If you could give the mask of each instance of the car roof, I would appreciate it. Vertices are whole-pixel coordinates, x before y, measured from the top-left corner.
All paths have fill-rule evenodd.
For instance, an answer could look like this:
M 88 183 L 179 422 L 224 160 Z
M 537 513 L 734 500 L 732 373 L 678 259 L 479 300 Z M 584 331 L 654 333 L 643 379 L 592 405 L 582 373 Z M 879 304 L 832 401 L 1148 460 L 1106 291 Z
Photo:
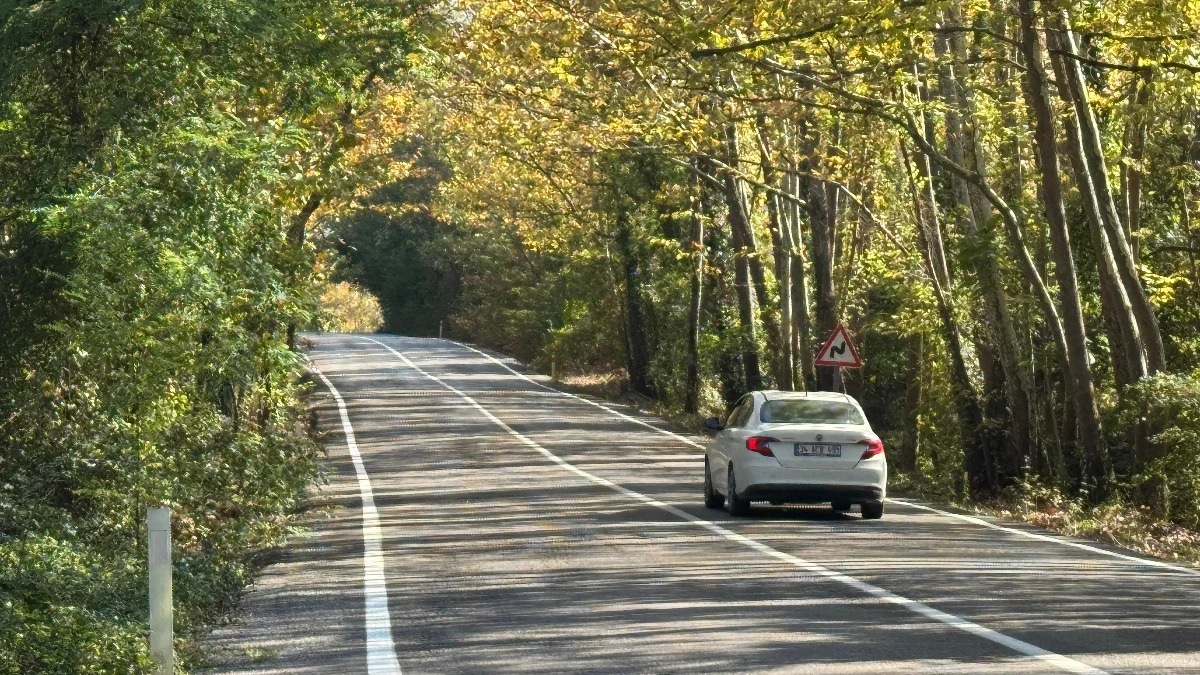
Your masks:
M 820 400 L 833 400 L 853 403 L 854 399 L 843 393 L 837 392 L 815 391 L 795 391 L 765 390 L 760 392 L 765 400 L 769 401 L 776 400 L 793 400 L 797 399 Z

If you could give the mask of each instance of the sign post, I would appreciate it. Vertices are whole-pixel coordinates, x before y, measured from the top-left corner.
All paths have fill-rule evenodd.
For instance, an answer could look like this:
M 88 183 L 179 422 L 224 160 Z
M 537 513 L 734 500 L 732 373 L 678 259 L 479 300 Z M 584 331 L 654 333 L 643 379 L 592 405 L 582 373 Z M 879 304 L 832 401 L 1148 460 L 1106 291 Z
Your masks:
M 152 657 L 157 666 L 156 675 L 170 675 L 174 672 L 173 643 L 172 560 L 170 521 L 170 508 L 155 507 L 147 509 L 149 561 L 149 602 L 150 624 L 149 638 Z
M 851 340 L 848 332 L 844 325 L 839 323 L 817 354 L 813 364 L 817 366 L 856 368 L 862 367 L 862 362 Z

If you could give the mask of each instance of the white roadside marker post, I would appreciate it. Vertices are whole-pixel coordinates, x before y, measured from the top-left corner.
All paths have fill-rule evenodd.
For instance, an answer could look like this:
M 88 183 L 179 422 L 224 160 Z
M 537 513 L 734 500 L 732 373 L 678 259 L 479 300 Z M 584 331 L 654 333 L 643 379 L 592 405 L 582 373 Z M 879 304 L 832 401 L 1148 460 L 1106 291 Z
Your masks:
M 173 645 L 172 564 L 170 521 L 170 509 L 165 507 L 155 507 L 147 509 L 149 556 L 149 601 L 150 623 L 150 647 L 153 659 L 157 666 L 156 675 L 170 675 L 174 672 Z

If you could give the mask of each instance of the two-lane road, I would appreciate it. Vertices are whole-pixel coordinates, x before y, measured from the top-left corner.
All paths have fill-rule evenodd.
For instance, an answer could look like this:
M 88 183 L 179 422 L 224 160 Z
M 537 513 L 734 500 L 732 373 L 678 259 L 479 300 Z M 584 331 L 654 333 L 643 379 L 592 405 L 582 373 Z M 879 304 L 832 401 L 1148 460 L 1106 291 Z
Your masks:
M 215 669 L 222 672 L 527 673 L 605 672 L 622 673 L 763 672 L 861 673 L 948 672 L 1200 673 L 1200 573 L 1009 525 L 964 517 L 893 501 L 881 522 L 816 508 L 759 508 L 752 519 L 735 519 L 701 506 L 702 439 L 671 434 L 664 424 L 621 408 L 556 391 L 518 365 L 449 341 L 388 336 L 316 335 L 310 357 L 340 401 L 330 397 L 319 411 L 332 462 L 326 508 L 307 519 L 312 534 L 288 549 L 247 598 L 242 622 L 217 631 L 207 645 Z

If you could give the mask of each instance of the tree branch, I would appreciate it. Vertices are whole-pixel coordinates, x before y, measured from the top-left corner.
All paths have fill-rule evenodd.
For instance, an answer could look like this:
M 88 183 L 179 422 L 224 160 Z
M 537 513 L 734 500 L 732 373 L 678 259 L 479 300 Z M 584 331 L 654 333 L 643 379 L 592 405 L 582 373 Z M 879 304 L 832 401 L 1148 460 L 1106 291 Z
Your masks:
M 689 53 L 693 59 L 699 59 L 716 56 L 720 56 L 754 49 L 759 47 L 777 45 L 802 40 L 835 29 L 843 18 L 840 16 L 832 20 L 809 30 L 746 42 L 719 48 L 703 48 L 694 50 Z
M 803 206 L 807 205 L 806 201 L 796 196 L 773 187 L 749 176 L 711 155 L 706 153 L 699 153 L 699 155 L 712 163 L 724 172 L 728 173 L 758 188 L 762 189 L 787 201 Z
M 1194 248 L 1189 246 L 1175 245 L 1163 245 L 1149 248 L 1149 252 L 1152 254 L 1156 254 L 1162 252 L 1175 252 L 1200 254 L 1200 248 Z
M 1085 64 L 1100 68 L 1130 72 L 1146 75 L 1156 68 L 1167 69 L 1179 69 L 1200 74 L 1200 66 L 1171 61 L 1167 61 L 1142 65 L 1128 65 L 1109 62 L 1091 58 L 1058 49 L 1047 50 L 1052 54 L 1072 59 Z

